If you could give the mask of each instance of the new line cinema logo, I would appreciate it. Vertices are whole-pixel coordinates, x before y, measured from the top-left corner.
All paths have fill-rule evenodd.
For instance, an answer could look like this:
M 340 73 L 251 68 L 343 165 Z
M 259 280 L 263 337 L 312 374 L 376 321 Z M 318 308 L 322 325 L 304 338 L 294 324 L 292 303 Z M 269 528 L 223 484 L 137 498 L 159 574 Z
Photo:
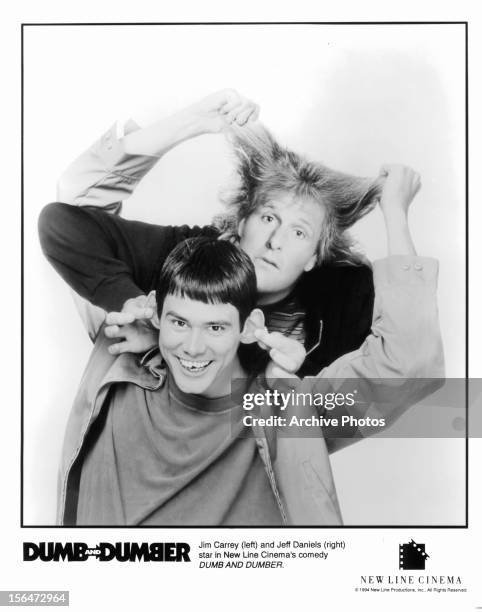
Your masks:
M 425 551 L 425 544 L 417 544 L 413 539 L 408 543 L 399 545 L 399 569 L 408 570 L 425 570 L 425 565 L 426 559 L 430 557 Z
M 463 584 L 462 576 L 453 574 L 438 575 L 410 573 L 405 574 L 385 575 L 361 575 L 360 580 L 360 587 L 355 589 L 362 591 L 379 591 L 383 592 L 400 591 L 415 591 L 421 588 L 429 592 L 466 592 L 467 588 Z M 425 544 L 417 543 L 412 539 L 407 543 L 398 545 L 399 570 L 425 570 L 425 564 L 429 556 L 425 550 Z

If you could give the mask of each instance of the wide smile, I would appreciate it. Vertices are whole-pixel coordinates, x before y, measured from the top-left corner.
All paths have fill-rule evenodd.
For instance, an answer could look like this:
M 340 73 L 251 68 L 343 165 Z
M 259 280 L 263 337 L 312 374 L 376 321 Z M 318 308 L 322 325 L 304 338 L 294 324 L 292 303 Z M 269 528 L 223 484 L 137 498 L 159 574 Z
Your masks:
M 189 360 L 181 357 L 177 357 L 178 360 L 183 371 L 188 375 L 193 376 L 202 375 L 213 361 L 211 360 Z

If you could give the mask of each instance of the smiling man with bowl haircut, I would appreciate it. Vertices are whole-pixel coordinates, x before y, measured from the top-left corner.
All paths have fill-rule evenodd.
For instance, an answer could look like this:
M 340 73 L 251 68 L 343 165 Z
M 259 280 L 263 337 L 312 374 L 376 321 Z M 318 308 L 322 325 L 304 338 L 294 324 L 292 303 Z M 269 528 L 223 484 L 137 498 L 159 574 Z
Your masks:
M 60 511 L 63 524 L 157 525 L 162 524 L 281 524 L 281 516 L 255 440 L 239 436 L 243 430 L 241 407 L 234 405 L 231 394 L 231 379 L 245 377 L 250 373 L 238 355 L 239 344 L 257 342 L 252 331 L 263 326 L 263 314 L 254 308 L 256 299 L 256 278 L 251 260 L 233 244 L 211 238 L 194 238 L 179 244 L 168 257 L 158 278 L 156 290 L 159 334 L 159 351 L 145 357 L 139 366 L 134 356 L 126 354 L 114 359 L 108 352 L 106 338 L 100 334 L 84 379 L 84 387 L 103 389 L 107 379 L 110 390 L 99 403 L 97 419 L 90 419 L 90 431 L 83 439 L 78 419 L 71 420 L 67 428 L 66 447 L 79 449 L 72 471 L 72 453 L 65 453 L 65 504 Z M 89 423 L 89 406 L 80 399 L 74 407 L 74 415 L 81 413 Z

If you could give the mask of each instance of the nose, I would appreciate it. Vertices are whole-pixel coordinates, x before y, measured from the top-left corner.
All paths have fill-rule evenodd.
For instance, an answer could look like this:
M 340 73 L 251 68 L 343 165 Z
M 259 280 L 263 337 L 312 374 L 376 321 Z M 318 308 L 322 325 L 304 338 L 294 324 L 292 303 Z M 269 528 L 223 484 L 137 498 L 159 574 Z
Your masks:
M 198 356 L 204 353 L 205 349 L 205 344 L 202 333 L 202 330 L 196 329 L 192 329 L 186 338 L 184 339 L 183 348 L 184 353 L 192 357 Z
M 269 237 L 267 243 L 268 248 L 272 250 L 281 250 L 284 238 L 284 233 L 281 227 L 279 226 L 274 228 Z

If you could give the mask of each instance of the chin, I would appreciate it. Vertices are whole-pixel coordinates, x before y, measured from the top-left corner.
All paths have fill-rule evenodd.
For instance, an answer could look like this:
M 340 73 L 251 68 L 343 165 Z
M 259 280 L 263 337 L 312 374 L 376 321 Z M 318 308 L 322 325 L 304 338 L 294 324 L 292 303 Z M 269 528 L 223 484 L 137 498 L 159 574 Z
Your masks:
M 264 271 L 261 273 L 257 272 L 256 276 L 257 284 L 257 289 L 259 293 L 273 293 L 281 291 L 285 288 L 278 285 L 275 279 Z
M 197 380 L 193 380 L 181 375 L 174 375 L 175 381 L 180 390 L 185 393 L 198 395 L 202 395 L 207 392 L 210 385 L 210 381 Z

